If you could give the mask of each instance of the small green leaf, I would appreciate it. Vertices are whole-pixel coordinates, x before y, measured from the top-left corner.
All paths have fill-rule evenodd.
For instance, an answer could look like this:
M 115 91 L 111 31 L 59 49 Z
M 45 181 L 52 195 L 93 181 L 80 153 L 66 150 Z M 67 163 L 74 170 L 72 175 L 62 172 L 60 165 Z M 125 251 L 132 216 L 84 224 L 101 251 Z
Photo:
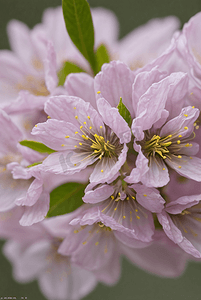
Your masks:
M 104 63 L 109 63 L 110 61 L 110 57 L 107 49 L 105 45 L 103 44 L 102 44 L 97 48 L 96 53 L 96 55 L 98 71 L 101 71 L 101 68 Z
M 84 191 L 86 187 L 86 185 L 74 182 L 70 182 L 62 185 L 54 189 L 50 194 L 50 208 L 48 212 L 47 217 L 51 217 L 59 215 L 61 215 L 72 212 L 78 208 L 83 204 L 82 198 L 84 195 Z
M 118 109 L 120 114 L 128 124 L 129 126 L 130 127 L 132 123 L 132 119 L 129 111 L 123 103 L 122 100 L 121 96 L 120 98 L 120 101 L 117 107 Z
M 31 148 L 31 149 L 41 153 L 46 153 L 50 154 L 54 152 L 56 152 L 56 151 L 48 147 L 42 143 L 34 141 L 24 140 L 20 142 L 19 143 L 23 146 L 27 146 L 25 147 Z
M 85 72 L 84 70 L 75 64 L 69 61 L 68 61 L 66 62 L 65 62 L 62 68 L 58 73 L 59 82 L 58 85 L 61 86 L 63 85 L 67 76 L 71 73 L 76 73 Z
M 90 64 L 95 75 L 97 72 L 96 60 L 94 50 L 94 29 L 89 5 L 86 0 L 62 0 L 62 5 L 64 18 L 67 30 L 70 37 L 74 44 L 87 60 Z
M 41 160 L 40 162 L 36 162 L 32 164 L 27 166 L 27 168 L 29 168 L 37 165 L 42 164 Z

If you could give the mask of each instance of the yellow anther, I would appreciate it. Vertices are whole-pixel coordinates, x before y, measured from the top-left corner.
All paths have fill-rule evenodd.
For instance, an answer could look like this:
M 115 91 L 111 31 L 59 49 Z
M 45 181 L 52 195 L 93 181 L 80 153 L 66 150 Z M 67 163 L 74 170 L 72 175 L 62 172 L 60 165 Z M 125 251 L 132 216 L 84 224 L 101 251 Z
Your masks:
M 192 159 L 194 158 L 190 157 L 188 158 Z
M 181 135 L 177 136 L 180 138 L 183 136 Z
M 132 197 L 135 201 L 135 197 L 133 196 Z
M 102 129 L 102 126 L 100 126 L 100 129 Z
M 78 131 L 76 131 L 75 134 L 78 134 Z
M 84 135 L 82 135 L 82 138 L 86 140 L 90 139 Z
M 185 147 L 189 147 L 190 145 L 188 142 L 185 146 Z
M 91 131 L 92 127 L 92 126 L 90 126 L 89 128 Z
M 182 158 L 182 156 L 180 155 L 178 155 L 178 158 Z
M 87 116 L 88 119 L 90 119 L 90 116 Z
M 76 145 L 73 147 L 77 148 L 77 145 Z
M 118 195 L 121 196 L 120 192 L 118 192 Z
M 181 166 L 178 166 L 179 169 L 181 169 Z
M 100 94 L 102 92 L 98 91 L 97 90 L 97 94 Z
M 78 233 L 79 231 L 78 230 L 74 230 L 74 233 Z
M 80 129 L 84 128 L 82 127 L 84 126 L 80 126 Z
M 165 168 L 162 169 L 165 170 Z
M 81 244 L 85 245 L 87 242 L 86 241 Z
M 112 194 L 111 199 L 114 200 L 114 196 Z
M 195 108 L 195 106 L 192 106 L 192 108 Z M 191 94 L 193 94 L 192 92 Z
M 114 211 L 118 210 L 117 209 L 117 208 L 118 207 L 114 208 Z
M 196 130 L 199 129 L 199 125 L 198 124 L 195 128 Z
M 37 127 L 37 124 L 34 126 Z
M 193 125 L 194 125 L 194 128 L 197 124 L 195 121 Z
M 76 109 L 76 107 L 73 108 Z
M 127 216 L 123 216 L 123 219 L 127 218 L 125 217 Z
M 166 159 L 166 156 L 163 156 L 163 159 Z
M 77 164 L 74 164 L 75 167 Z
M 129 197 L 127 197 L 126 200 L 129 200 Z
M 75 116 L 75 119 L 78 119 L 78 116 Z
M 144 193 L 143 196 L 147 197 L 146 193 L 145 195 Z
M 81 142 L 78 144 L 82 146 L 82 143 Z
M 99 243 L 100 242 L 96 242 L 95 245 L 97 246 Z
M 177 144 L 180 144 L 182 142 L 179 140 L 177 140 Z
M 135 209 L 136 212 L 138 212 L 138 209 Z
M 186 130 L 188 130 L 188 127 L 186 126 L 183 128 Z
M 63 147 L 66 145 L 64 144 L 60 145 Z
M 69 138 L 71 136 L 65 136 L 65 138 Z
M 140 219 L 140 217 L 138 216 L 135 217 L 138 219 Z
M 84 125 L 86 125 L 86 122 L 84 122 Z
M 191 147 L 194 145 L 190 144 L 188 145 Z
M 48 116 L 46 117 L 49 119 L 52 117 Z
M 184 114 L 185 117 L 188 117 L 188 114 Z
M 103 174 L 103 169 L 101 171 Z

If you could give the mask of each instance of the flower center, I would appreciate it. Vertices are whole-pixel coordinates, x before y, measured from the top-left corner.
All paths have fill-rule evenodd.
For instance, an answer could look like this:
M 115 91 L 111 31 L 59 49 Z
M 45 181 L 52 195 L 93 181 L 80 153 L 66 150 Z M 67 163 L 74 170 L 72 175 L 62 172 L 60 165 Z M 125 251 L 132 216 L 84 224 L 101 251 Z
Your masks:
M 106 143 L 104 137 L 100 136 L 96 134 L 94 134 L 94 139 L 92 142 L 91 148 L 95 150 L 93 151 L 95 155 L 99 155 L 100 160 L 103 156 L 108 157 L 117 156 L 116 152 L 115 151 L 115 146 L 111 144 L 110 143 L 108 139 Z
M 161 137 L 158 135 L 154 135 L 151 139 L 151 140 L 145 142 L 143 146 L 144 153 L 145 153 L 147 157 L 154 156 L 157 154 L 164 159 L 166 158 L 166 154 L 170 152 L 168 148 L 172 143 L 169 139 L 173 136 L 171 135 L 170 135 L 166 137 Z

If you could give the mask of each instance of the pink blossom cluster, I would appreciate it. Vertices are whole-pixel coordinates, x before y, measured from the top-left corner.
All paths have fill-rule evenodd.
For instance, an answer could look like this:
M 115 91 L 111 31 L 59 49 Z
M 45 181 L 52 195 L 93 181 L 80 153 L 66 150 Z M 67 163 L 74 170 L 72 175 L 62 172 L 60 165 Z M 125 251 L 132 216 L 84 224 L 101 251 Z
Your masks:
M 152 20 L 118 41 L 118 23 L 114 13 L 105 9 L 91 9 L 95 32 L 95 49 L 102 43 L 108 50 L 111 62 L 103 64 L 100 72 L 94 77 L 88 63 L 74 45 L 66 31 L 61 7 L 54 9 L 47 9 L 44 13 L 42 23 L 38 24 L 31 30 L 24 24 L 18 21 L 11 21 L 8 26 L 8 33 L 12 51 L 0 50 L 0 90 L 1 94 L 0 111 L 0 187 L 0 236 L 7 240 L 3 252 L 13 265 L 13 277 L 20 282 L 28 282 L 37 278 L 41 290 L 49 300 L 78 300 L 86 295 L 100 282 L 110 285 L 117 283 L 121 273 L 121 257 L 125 256 L 133 263 L 147 271 L 165 277 L 177 277 L 184 271 L 187 260 L 201 259 L 201 155 L 199 149 L 201 135 L 199 127 L 201 103 L 201 45 L 200 36 L 201 12 L 196 15 L 179 31 L 180 24 L 176 16 Z M 50 209 L 50 194 L 57 187 L 75 181 L 85 186 L 83 205 L 69 213 L 46 217 Z M 58 75 L 65 61 L 70 61 L 82 68 L 84 72 L 68 74 L 64 84 L 60 85 Z M 39 142 L 51 149 L 52 154 L 42 153 L 20 144 L 23 139 Z M 121 103 L 128 119 L 119 107 Z

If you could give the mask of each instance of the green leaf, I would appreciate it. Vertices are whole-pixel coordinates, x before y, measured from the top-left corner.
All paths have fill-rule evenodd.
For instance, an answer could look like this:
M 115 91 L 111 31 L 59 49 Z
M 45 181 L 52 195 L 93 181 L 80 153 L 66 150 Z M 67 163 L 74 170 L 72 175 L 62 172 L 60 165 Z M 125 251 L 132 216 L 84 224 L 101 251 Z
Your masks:
M 87 60 L 90 64 L 95 75 L 97 73 L 96 60 L 94 50 L 94 29 L 89 5 L 86 0 L 62 0 L 62 5 L 64 18 L 67 30 L 70 37 L 74 44 Z
M 56 152 L 56 151 L 48 147 L 42 143 L 34 141 L 26 140 L 22 140 L 24 141 L 18 142 L 23 146 L 27 146 L 25 147 L 31 148 L 31 149 L 41 153 L 46 153 L 50 154 L 54 152 Z
M 74 182 L 70 182 L 62 185 L 54 189 L 50 194 L 50 208 L 48 212 L 47 217 L 51 217 L 59 215 L 61 215 L 72 212 L 78 208 L 83 204 L 82 198 L 84 195 L 84 191 L 86 187 L 86 185 Z
M 97 64 L 98 72 L 101 71 L 101 68 L 104 63 L 109 63 L 110 61 L 110 59 L 108 51 L 105 45 L 103 44 L 102 44 L 97 48 L 96 53 Z
M 66 62 L 65 62 L 62 68 L 58 73 L 59 82 L 58 85 L 61 86 L 63 85 L 67 76 L 71 73 L 76 73 L 85 72 L 84 70 L 75 64 L 69 61 L 68 61 Z
M 37 165 L 42 164 L 41 160 L 40 162 L 36 162 L 32 164 L 27 166 L 27 168 L 29 168 Z
M 122 100 L 121 96 L 120 98 L 120 101 L 117 107 L 118 109 L 120 114 L 128 124 L 129 126 L 130 127 L 132 123 L 132 119 L 129 111 L 123 103 Z

